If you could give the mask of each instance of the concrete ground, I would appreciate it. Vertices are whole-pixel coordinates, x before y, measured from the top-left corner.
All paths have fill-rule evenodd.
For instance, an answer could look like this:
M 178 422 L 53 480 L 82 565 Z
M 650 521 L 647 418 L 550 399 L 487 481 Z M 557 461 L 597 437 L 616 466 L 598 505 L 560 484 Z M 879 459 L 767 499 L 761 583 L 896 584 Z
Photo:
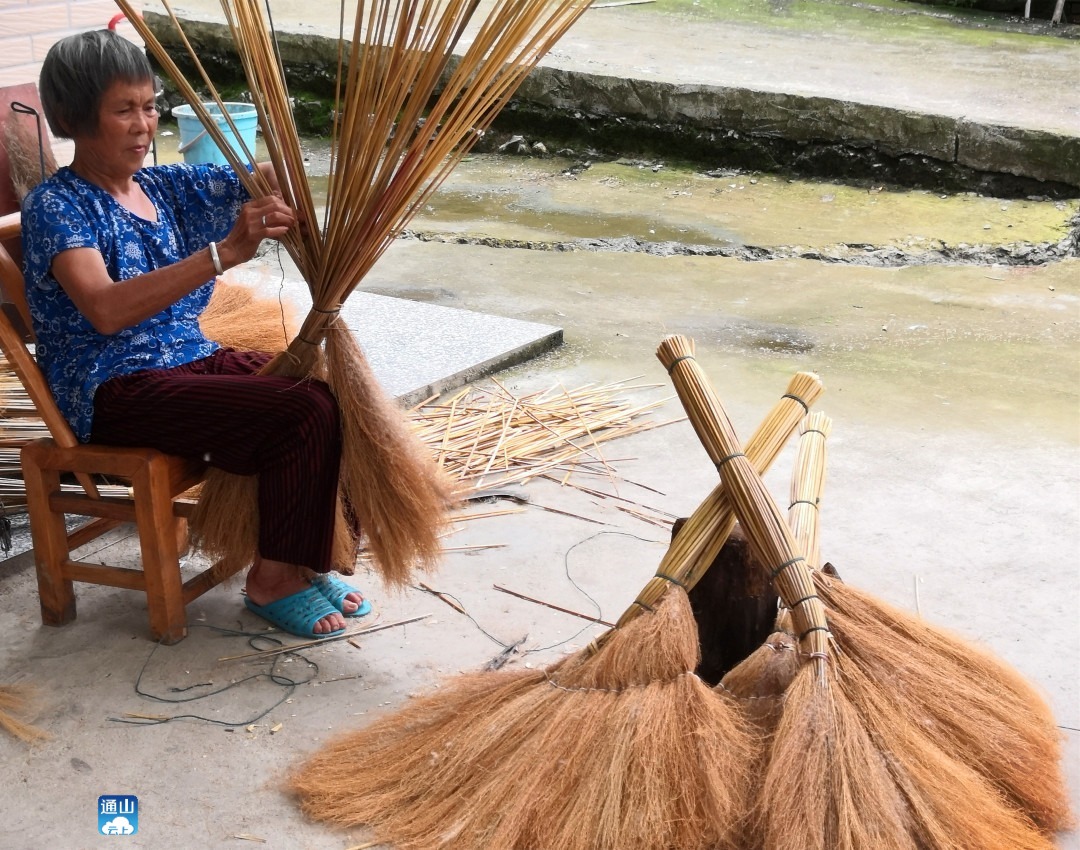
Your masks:
M 818 406 L 834 419 L 823 513 L 823 553 L 850 582 L 989 646 L 1043 689 L 1061 726 L 1073 805 L 1080 811 L 1080 598 L 1075 552 L 1080 551 L 1080 363 L 1080 259 L 1036 266 L 909 266 L 878 268 L 794 258 L 755 263 L 724 257 L 651 256 L 639 252 L 543 251 L 403 239 L 392 247 L 364 284 L 369 292 L 564 328 L 563 347 L 499 375 L 516 392 L 628 379 L 657 386 L 627 391 L 644 400 L 669 392 L 653 351 L 665 333 L 689 334 L 742 435 L 748 434 L 797 369 L 819 371 L 828 389 Z M 545 480 L 526 485 L 533 504 L 518 512 L 462 524 L 449 545 L 500 547 L 449 553 L 426 583 L 459 599 L 468 618 L 419 590 L 389 594 L 370 573 L 357 576 L 383 624 L 426 614 L 424 621 L 313 649 L 277 666 L 277 673 L 302 684 L 287 688 L 267 682 L 268 661 L 219 659 L 251 652 L 247 637 L 225 635 L 215 629 L 263 630 L 262 622 L 242 608 L 238 586 L 218 588 L 189 607 L 193 634 L 178 646 L 155 648 L 145 638 L 145 608 L 137 595 L 105 588 L 80 588 L 78 621 L 60 630 L 39 624 L 31 553 L 22 551 L 0 565 L 0 677 L 38 685 L 44 701 L 38 720 L 53 738 L 32 748 L 0 738 L 5 775 L 0 847 L 96 848 L 96 797 L 105 794 L 137 794 L 141 825 L 127 845 L 165 850 L 201 847 L 350 848 L 371 839 L 364 830 L 339 830 L 305 820 L 281 786 L 286 772 L 326 740 L 434 686 L 442 676 L 475 669 L 523 636 L 528 653 L 513 663 L 544 665 L 588 641 L 596 627 L 492 590 L 495 583 L 562 606 L 614 620 L 654 571 L 668 532 L 619 510 L 615 503 Z M 686 422 L 676 422 L 604 447 L 615 477 L 588 485 L 676 515 L 687 515 L 715 483 L 715 472 Z M 897 213 L 873 240 L 911 239 L 914 216 Z M 835 223 L 838 241 L 858 242 L 870 216 L 866 211 Z M 667 209 L 653 218 L 636 211 L 628 231 L 647 239 L 647 227 L 680 220 Z M 198 715 L 144 728 L 114 721 L 126 714 Z M 106 554 L 138 562 L 130 532 L 118 529 Z M 793 456 L 789 450 L 766 480 L 783 500 Z M 804 199 L 784 216 L 821 227 L 822 208 Z M 235 682 L 238 686 L 206 700 L 174 705 L 135 693 L 140 689 L 170 702 Z M 250 279 L 274 291 L 282 274 L 272 262 L 252 270 Z M 1059 74 L 1050 67 L 1024 91 L 1062 91 Z M 486 213 L 453 224 L 463 234 L 480 234 L 493 226 Z M 611 42 L 651 50 L 654 42 L 611 27 Z M 677 66 L 684 52 L 627 62 Z M 559 184 L 559 211 L 575 208 L 570 184 Z M 848 83 L 874 76 L 872 66 L 855 64 Z M 589 186 L 587 211 L 600 191 L 585 174 L 577 182 Z M 675 190 L 665 184 L 653 205 L 658 210 Z M 1068 833 L 1058 846 L 1078 850 L 1080 837 Z M 679 407 L 670 401 L 658 418 L 676 419 Z M 603 10 L 636 22 L 633 11 Z M 966 226 L 982 231 L 979 213 Z M 910 90 L 897 71 L 897 91 Z

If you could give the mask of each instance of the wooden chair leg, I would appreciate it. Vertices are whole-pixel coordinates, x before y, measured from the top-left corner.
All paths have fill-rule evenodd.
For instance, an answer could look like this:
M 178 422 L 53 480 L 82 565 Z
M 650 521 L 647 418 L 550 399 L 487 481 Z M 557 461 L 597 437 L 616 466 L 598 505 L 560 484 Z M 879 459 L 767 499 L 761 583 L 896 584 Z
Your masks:
M 76 618 L 76 603 L 72 581 L 63 576 L 64 565 L 70 558 L 67 533 L 63 514 L 54 513 L 49 506 L 49 495 L 60 488 L 59 472 L 43 469 L 37 461 L 35 448 L 29 444 L 22 452 L 22 463 L 35 559 L 42 622 L 47 625 L 56 626 L 67 624 Z
M 177 552 L 177 529 L 172 507 L 169 470 L 164 458 L 157 458 L 150 461 L 132 480 L 137 523 L 140 539 L 151 631 L 154 638 L 168 644 L 176 643 L 188 635 L 182 585 Z

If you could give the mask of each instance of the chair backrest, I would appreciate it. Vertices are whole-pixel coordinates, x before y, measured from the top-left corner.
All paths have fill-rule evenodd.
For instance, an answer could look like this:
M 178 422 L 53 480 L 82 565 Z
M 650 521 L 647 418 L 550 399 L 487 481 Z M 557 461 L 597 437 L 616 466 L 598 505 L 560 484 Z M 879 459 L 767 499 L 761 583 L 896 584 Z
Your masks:
M 64 448 L 75 447 L 78 442 L 69 424 L 57 406 L 45 378 L 28 346 L 33 337 L 25 297 L 25 282 L 20 268 L 5 248 L 0 244 L 0 282 L 8 299 L 0 310 L 0 348 L 25 389 L 54 441 Z M 19 234 L 20 222 L 16 213 L 14 216 L 5 216 L 0 224 L 0 242 L 6 237 Z M 16 327 L 16 318 L 25 322 L 25 328 Z

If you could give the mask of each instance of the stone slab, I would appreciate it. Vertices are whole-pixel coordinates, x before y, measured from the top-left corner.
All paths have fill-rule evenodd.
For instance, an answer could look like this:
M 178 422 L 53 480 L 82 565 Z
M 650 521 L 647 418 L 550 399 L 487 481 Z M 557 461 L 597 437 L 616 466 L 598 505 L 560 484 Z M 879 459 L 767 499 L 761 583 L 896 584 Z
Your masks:
M 563 342 L 563 330 L 555 326 L 355 290 L 342 305 L 341 316 L 357 338 L 383 388 L 407 406 L 524 361 L 557 347 Z M 302 280 L 291 272 L 276 268 L 276 258 L 264 257 L 250 266 L 229 272 L 232 280 L 254 287 L 262 297 L 273 297 L 276 287 L 284 298 L 302 312 L 309 303 Z

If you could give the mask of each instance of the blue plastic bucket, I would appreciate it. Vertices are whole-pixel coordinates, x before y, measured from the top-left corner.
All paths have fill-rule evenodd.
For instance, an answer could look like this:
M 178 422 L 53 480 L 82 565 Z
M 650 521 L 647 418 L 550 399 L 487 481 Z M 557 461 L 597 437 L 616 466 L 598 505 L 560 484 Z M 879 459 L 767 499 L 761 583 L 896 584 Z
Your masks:
M 228 164 L 225 155 L 212 138 L 189 105 L 185 104 L 172 108 L 172 114 L 177 118 L 180 137 L 179 151 L 187 163 L 205 163 Z M 248 160 L 243 144 L 254 154 L 258 113 L 253 105 L 240 102 L 226 102 L 224 106 L 240 134 L 241 145 L 229 124 L 226 116 L 216 103 L 205 103 L 205 107 L 222 131 L 230 147 L 243 162 Z

